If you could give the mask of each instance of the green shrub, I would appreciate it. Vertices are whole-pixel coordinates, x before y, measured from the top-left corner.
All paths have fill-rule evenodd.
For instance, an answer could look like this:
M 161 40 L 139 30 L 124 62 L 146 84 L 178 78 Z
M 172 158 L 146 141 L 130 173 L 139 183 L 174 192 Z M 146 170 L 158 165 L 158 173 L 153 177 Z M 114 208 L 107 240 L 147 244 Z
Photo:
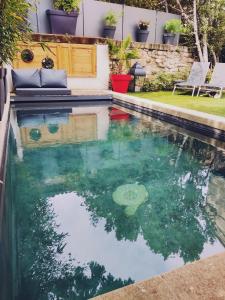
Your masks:
M 184 72 L 171 73 L 161 72 L 154 76 L 150 79 L 146 79 L 141 89 L 141 91 L 145 92 L 149 92 L 160 91 L 160 90 L 165 91 L 172 90 L 174 86 L 176 80 L 183 80 L 187 78 L 187 71 L 182 71 Z
M 18 41 L 26 41 L 29 39 L 29 35 L 31 31 L 29 27 L 29 23 L 27 21 L 27 15 L 28 11 L 32 6 L 25 0 L 0 0 L 0 67 L 5 63 L 10 63 L 14 58 L 19 49 L 18 48 Z
M 62 10 L 68 13 L 73 12 L 71 11 L 77 10 L 79 11 L 80 0 L 55 0 L 54 3 L 54 8 L 57 9 Z
M 177 19 L 171 19 L 166 22 L 164 26 L 164 30 L 168 33 L 174 33 L 172 34 L 181 33 L 184 31 L 184 28 L 182 24 L 181 20 Z
M 130 63 L 132 59 L 137 59 L 139 58 L 139 54 L 137 49 L 136 48 L 132 48 L 132 40 L 130 35 L 123 40 L 124 41 L 119 42 L 112 40 L 108 40 L 109 53 L 110 59 L 114 62 L 113 73 L 116 74 L 120 74 L 127 73 L 130 67 Z
M 109 11 L 104 18 L 104 22 L 106 26 L 115 26 L 117 25 L 119 16 L 116 15 L 114 11 Z

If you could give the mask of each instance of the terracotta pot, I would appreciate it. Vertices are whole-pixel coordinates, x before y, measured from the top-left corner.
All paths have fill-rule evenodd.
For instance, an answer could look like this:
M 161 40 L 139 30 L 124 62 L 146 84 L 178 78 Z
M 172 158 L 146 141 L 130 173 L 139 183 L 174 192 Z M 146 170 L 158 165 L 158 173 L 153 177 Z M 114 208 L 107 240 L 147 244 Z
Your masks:
M 76 31 L 77 21 L 77 19 L 79 15 L 78 11 L 74 11 L 70 13 L 67 13 L 61 10 L 48 9 L 46 12 L 49 21 L 50 29 L 51 33 L 56 34 L 66 34 L 75 35 Z
M 128 91 L 129 83 L 131 82 L 132 78 L 132 76 L 131 75 L 121 74 L 113 74 L 111 75 L 111 79 L 112 87 L 113 91 L 120 93 L 127 93 Z

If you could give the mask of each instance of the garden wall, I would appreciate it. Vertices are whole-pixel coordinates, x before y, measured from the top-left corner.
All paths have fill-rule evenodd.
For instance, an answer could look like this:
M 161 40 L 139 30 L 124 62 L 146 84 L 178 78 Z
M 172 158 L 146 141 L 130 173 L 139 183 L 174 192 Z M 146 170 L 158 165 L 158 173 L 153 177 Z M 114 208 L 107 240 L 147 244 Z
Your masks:
M 150 78 L 156 73 L 163 72 L 168 73 L 172 73 L 181 72 L 186 70 L 190 68 L 193 62 L 192 54 L 189 52 L 187 47 L 165 45 L 145 44 L 134 43 L 134 47 L 139 49 L 141 59 L 136 60 L 134 61 L 139 61 L 142 66 L 145 67 L 147 73 L 147 77 Z
M 146 77 L 138 77 L 136 81 L 136 91 L 139 91 L 142 87 L 145 79 L 153 79 L 161 73 L 169 73 L 178 75 L 179 79 L 181 79 L 187 73 L 188 73 L 194 61 L 192 55 L 189 51 L 187 47 L 158 44 L 147 44 L 133 43 L 131 47 L 137 48 L 140 54 L 139 59 L 135 59 L 131 61 L 131 67 L 134 63 L 139 62 L 144 68 L 146 72 Z M 112 60 L 110 63 L 110 69 L 113 73 L 116 69 L 116 65 Z M 133 90 L 133 85 L 131 85 L 129 89 Z M 179 73 L 182 75 L 179 77 Z
M 136 28 L 140 20 L 150 21 L 150 33 L 148 39 L 148 43 L 162 43 L 163 26 L 168 19 L 180 19 L 179 15 L 145 9 L 110 3 L 92 0 L 83 0 L 80 7 L 80 13 L 78 20 L 76 35 L 78 36 L 93 37 L 98 37 L 102 36 L 103 22 L 104 17 L 109 10 L 114 11 L 119 16 L 120 16 L 115 35 L 115 39 L 121 40 L 130 33 L 134 41 L 135 40 Z M 37 4 L 37 11 L 31 11 L 29 15 L 29 19 L 33 31 L 37 33 L 50 33 L 48 21 L 46 15 L 46 10 L 52 8 L 52 0 L 39 1 L 31 0 L 29 1 Z

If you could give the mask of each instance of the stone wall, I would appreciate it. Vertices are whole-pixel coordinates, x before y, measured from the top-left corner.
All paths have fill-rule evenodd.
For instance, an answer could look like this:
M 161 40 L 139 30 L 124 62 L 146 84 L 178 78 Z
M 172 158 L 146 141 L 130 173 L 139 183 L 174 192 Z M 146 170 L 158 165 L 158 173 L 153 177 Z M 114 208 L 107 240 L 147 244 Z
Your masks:
M 145 67 L 147 73 L 147 77 L 150 78 L 155 74 L 161 72 L 176 73 L 174 72 L 184 71 L 190 68 L 193 62 L 192 54 L 189 52 L 187 47 L 177 46 L 158 44 L 146 44 L 148 45 L 138 43 L 134 43 L 134 47 L 138 48 L 140 53 L 140 59 L 135 61 L 139 61 L 142 66 Z
M 131 65 L 138 61 L 145 69 L 147 74 L 147 78 L 152 78 L 156 74 L 161 72 L 170 73 L 183 72 L 189 70 L 194 60 L 192 56 L 187 47 L 180 46 L 176 46 L 160 44 L 150 44 L 132 43 L 132 47 L 139 49 L 140 59 L 132 60 Z M 111 71 L 112 69 L 112 63 L 111 65 Z

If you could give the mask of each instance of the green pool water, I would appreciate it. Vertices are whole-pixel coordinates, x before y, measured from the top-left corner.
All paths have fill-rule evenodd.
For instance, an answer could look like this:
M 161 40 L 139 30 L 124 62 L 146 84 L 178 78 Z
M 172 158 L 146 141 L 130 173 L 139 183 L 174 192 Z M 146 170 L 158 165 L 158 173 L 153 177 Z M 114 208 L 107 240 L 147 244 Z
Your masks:
M 34 111 L 12 111 L 12 130 L 8 168 L 10 175 L 10 193 L 15 221 L 14 238 L 16 242 L 14 277 L 17 283 L 15 293 L 19 300 L 56 300 L 87 299 L 144 279 L 175 269 L 188 263 L 224 251 L 225 235 L 225 227 L 222 222 L 225 212 L 224 194 L 225 190 L 225 152 L 158 120 L 138 118 L 113 110 L 107 106 L 95 106 L 53 110 L 41 109 Z

